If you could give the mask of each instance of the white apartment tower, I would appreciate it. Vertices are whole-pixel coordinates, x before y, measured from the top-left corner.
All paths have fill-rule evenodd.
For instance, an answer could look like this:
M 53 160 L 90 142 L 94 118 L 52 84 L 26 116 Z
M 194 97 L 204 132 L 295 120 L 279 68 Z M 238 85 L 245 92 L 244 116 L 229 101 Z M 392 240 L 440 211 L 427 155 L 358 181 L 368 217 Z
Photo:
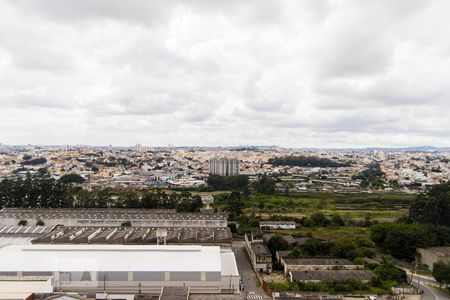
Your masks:
M 235 176 L 239 175 L 240 169 L 240 162 L 238 159 L 226 158 L 212 158 L 209 162 L 209 173 L 213 175 L 226 176 Z
M 135 152 L 139 152 L 138 153 L 143 151 L 143 146 L 140 144 L 136 144 L 135 147 Z

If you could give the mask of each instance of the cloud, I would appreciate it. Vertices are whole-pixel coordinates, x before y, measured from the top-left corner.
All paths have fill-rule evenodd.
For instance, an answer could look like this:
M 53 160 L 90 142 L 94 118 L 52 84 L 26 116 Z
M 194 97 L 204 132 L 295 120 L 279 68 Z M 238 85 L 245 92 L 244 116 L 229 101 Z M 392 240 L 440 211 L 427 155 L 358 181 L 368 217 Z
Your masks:
M 445 13 L 450 7 L 447 0 L 349 1 L 314 0 L 188 1 L 44 0 L 37 2 L 18 0 L 0 0 L 0 142 L 15 144 L 41 143 L 54 144 L 71 144 L 218 145 L 259 144 L 301 147 L 394 146 L 429 144 L 448 146 L 450 118 L 449 94 L 450 52 L 449 20 Z

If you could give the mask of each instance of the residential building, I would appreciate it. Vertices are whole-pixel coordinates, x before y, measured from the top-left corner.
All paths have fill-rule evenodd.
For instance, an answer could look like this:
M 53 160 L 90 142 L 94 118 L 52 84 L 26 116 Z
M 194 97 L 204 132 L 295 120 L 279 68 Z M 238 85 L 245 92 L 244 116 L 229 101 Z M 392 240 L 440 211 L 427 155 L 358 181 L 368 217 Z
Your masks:
M 209 162 L 209 173 L 213 175 L 226 176 L 235 176 L 239 175 L 240 171 L 240 162 L 238 159 L 228 158 L 212 158 Z

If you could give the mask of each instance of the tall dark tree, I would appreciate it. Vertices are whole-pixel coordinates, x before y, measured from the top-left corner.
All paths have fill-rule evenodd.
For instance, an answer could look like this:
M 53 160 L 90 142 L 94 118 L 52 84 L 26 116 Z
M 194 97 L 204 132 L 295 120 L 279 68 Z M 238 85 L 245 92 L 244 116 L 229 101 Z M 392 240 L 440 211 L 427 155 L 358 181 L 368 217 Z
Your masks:
M 242 199 L 241 193 L 236 191 L 233 191 L 228 197 L 226 201 L 226 210 L 228 211 L 230 220 L 235 220 L 242 214 L 242 210 L 244 207 L 244 203 Z
M 277 251 L 286 250 L 290 247 L 289 246 L 288 242 L 278 235 L 275 235 L 267 241 L 267 246 L 271 253 L 274 258 L 275 256 L 275 255 Z
M 265 174 L 261 175 L 263 176 L 260 175 L 254 185 L 255 190 L 260 193 L 271 195 L 275 194 L 276 190 L 276 188 L 275 181 L 271 178 Z
M 418 196 L 411 206 L 410 211 L 410 218 L 415 221 L 437 225 L 441 225 L 450 227 L 450 182 L 446 182 L 435 186 L 426 194 L 422 194 Z
M 450 263 L 445 263 L 441 261 L 437 262 L 433 265 L 433 270 L 432 275 L 441 286 L 443 285 L 446 286 L 450 285 Z

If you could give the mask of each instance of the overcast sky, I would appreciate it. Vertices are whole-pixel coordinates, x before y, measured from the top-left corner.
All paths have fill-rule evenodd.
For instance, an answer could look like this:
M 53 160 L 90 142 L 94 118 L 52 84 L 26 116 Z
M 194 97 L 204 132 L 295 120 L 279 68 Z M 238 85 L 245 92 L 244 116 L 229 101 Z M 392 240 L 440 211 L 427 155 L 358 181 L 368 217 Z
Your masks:
M 450 146 L 450 1 L 446 0 L 304 0 L 204 1 L 42 0 L 0 0 L 0 144 L 26 144 L 161 145 L 273 145 L 303 147 L 345 147 L 425 145 Z

